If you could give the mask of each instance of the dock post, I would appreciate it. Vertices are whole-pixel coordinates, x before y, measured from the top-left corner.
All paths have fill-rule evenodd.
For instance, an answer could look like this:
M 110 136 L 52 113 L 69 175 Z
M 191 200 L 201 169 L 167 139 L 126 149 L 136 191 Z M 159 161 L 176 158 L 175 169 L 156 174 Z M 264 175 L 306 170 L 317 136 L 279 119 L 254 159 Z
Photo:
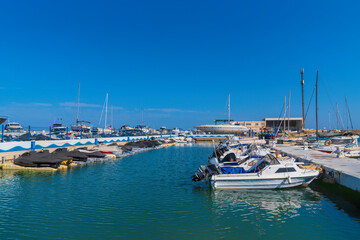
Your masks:
M 31 146 L 30 150 L 33 151 L 35 151 L 35 140 L 32 140 L 31 142 Z
M 30 132 L 31 128 L 29 124 L 28 131 L 28 141 L 32 140 L 31 139 L 31 130 Z
M 5 156 L 2 156 L 2 164 L 6 163 L 5 162 Z
M 68 127 L 66 127 L 66 133 L 65 140 L 69 139 L 68 138 Z
M 49 140 L 51 140 L 51 125 L 49 128 Z
M 4 142 L 4 125 L 2 125 L 2 135 L 1 142 Z
M 304 150 L 308 150 L 308 142 L 304 142 Z

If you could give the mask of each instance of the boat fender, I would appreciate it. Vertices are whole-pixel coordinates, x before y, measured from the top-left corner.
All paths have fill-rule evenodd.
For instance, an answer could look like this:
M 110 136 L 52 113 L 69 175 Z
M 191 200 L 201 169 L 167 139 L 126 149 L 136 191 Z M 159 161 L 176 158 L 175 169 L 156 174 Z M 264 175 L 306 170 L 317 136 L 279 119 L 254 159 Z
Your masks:
M 332 143 L 330 139 L 329 139 L 325 141 L 325 146 L 328 146 L 332 144 L 330 143 Z
M 289 185 L 291 182 L 291 178 L 292 177 L 288 176 L 288 181 Z

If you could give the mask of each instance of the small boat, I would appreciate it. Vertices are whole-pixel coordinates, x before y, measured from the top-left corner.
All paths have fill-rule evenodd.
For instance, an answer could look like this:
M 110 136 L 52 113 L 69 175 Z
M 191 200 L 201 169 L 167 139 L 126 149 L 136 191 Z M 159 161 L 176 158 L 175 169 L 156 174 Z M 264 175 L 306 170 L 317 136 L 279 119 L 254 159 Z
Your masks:
M 298 166 L 294 159 L 280 160 L 276 158 L 271 154 L 267 154 L 263 159 L 251 159 L 245 162 L 234 164 L 219 164 L 216 158 L 210 158 L 205 168 L 201 169 L 200 173 L 196 173 L 193 177 L 193 181 L 199 181 L 203 179 L 206 179 L 210 181 L 211 185 L 214 189 L 268 189 L 289 188 L 299 186 L 305 186 L 312 182 L 319 174 L 319 171 L 308 169 L 303 169 Z M 247 169 L 244 164 L 247 164 Z
M 18 123 L 14 122 L 10 122 L 6 124 L 4 128 L 4 135 L 7 136 L 14 137 L 18 137 L 24 134 L 25 134 L 24 128 Z
M 51 132 L 55 134 L 56 135 L 58 135 L 66 133 L 67 129 L 65 125 L 64 127 L 61 123 L 54 123 L 51 128 Z

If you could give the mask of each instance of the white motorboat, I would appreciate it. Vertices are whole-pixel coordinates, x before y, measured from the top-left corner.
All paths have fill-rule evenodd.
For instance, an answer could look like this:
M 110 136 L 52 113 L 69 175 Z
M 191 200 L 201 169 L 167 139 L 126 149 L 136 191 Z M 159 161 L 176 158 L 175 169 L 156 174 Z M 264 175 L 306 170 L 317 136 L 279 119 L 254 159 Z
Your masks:
M 55 134 L 57 135 L 66 133 L 67 129 L 67 127 L 62 125 L 61 123 L 54 123 L 51 128 L 51 131 Z
M 233 123 L 231 119 L 230 118 L 230 95 L 229 93 L 228 100 L 228 119 L 226 120 L 215 120 L 215 124 L 203 125 L 199 125 L 194 127 L 201 131 L 206 133 L 221 134 L 238 134 L 246 132 L 249 130 L 247 127 L 237 124 Z
M 248 130 L 248 128 L 246 127 L 230 123 L 231 124 L 218 124 L 208 125 L 204 125 L 194 126 L 199 130 L 207 133 L 220 134 L 237 134 L 245 132 L 249 131 Z
M 10 122 L 6 124 L 4 128 L 4 135 L 19 136 L 25 133 L 24 129 L 23 128 L 19 123 L 14 122 Z
M 255 160 L 251 158 L 251 167 L 248 161 L 248 168 L 244 168 L 244 163 L 237 165 L 219 165 L 216 158 L 211 158 L 203 171 L 198 174 L 195 174 L 193 178 L 194 181 L 200 180 L 204 178 L 210 180 L 211 186 L 215 189 L 268 189 L 287 188 L 299 186 L 305 186 L 312 182 L 319 174 L 319 171 L 308 169 L 301 169 L 293 159 L 283 160 L 279 160 L 269 154 L 264 157 L 264 158 Z

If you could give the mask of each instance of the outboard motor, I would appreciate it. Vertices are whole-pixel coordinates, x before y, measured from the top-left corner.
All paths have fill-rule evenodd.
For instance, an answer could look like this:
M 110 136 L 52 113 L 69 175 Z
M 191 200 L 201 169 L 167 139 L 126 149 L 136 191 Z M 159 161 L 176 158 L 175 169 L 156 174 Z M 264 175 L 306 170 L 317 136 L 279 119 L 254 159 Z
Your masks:
M 206 179 L 207 182 L 210 176 L 211 178 L 211 176 L 219 173 L 219 171 L 217 167 L 219 163 L 217 158 L 215 157 L 211 157 L 208 161 L 207 166 L 206 164 L 205 169 L 199 168 L 199 172 L 196 172 L 192 177 L 192 181 L 196 182 Z

